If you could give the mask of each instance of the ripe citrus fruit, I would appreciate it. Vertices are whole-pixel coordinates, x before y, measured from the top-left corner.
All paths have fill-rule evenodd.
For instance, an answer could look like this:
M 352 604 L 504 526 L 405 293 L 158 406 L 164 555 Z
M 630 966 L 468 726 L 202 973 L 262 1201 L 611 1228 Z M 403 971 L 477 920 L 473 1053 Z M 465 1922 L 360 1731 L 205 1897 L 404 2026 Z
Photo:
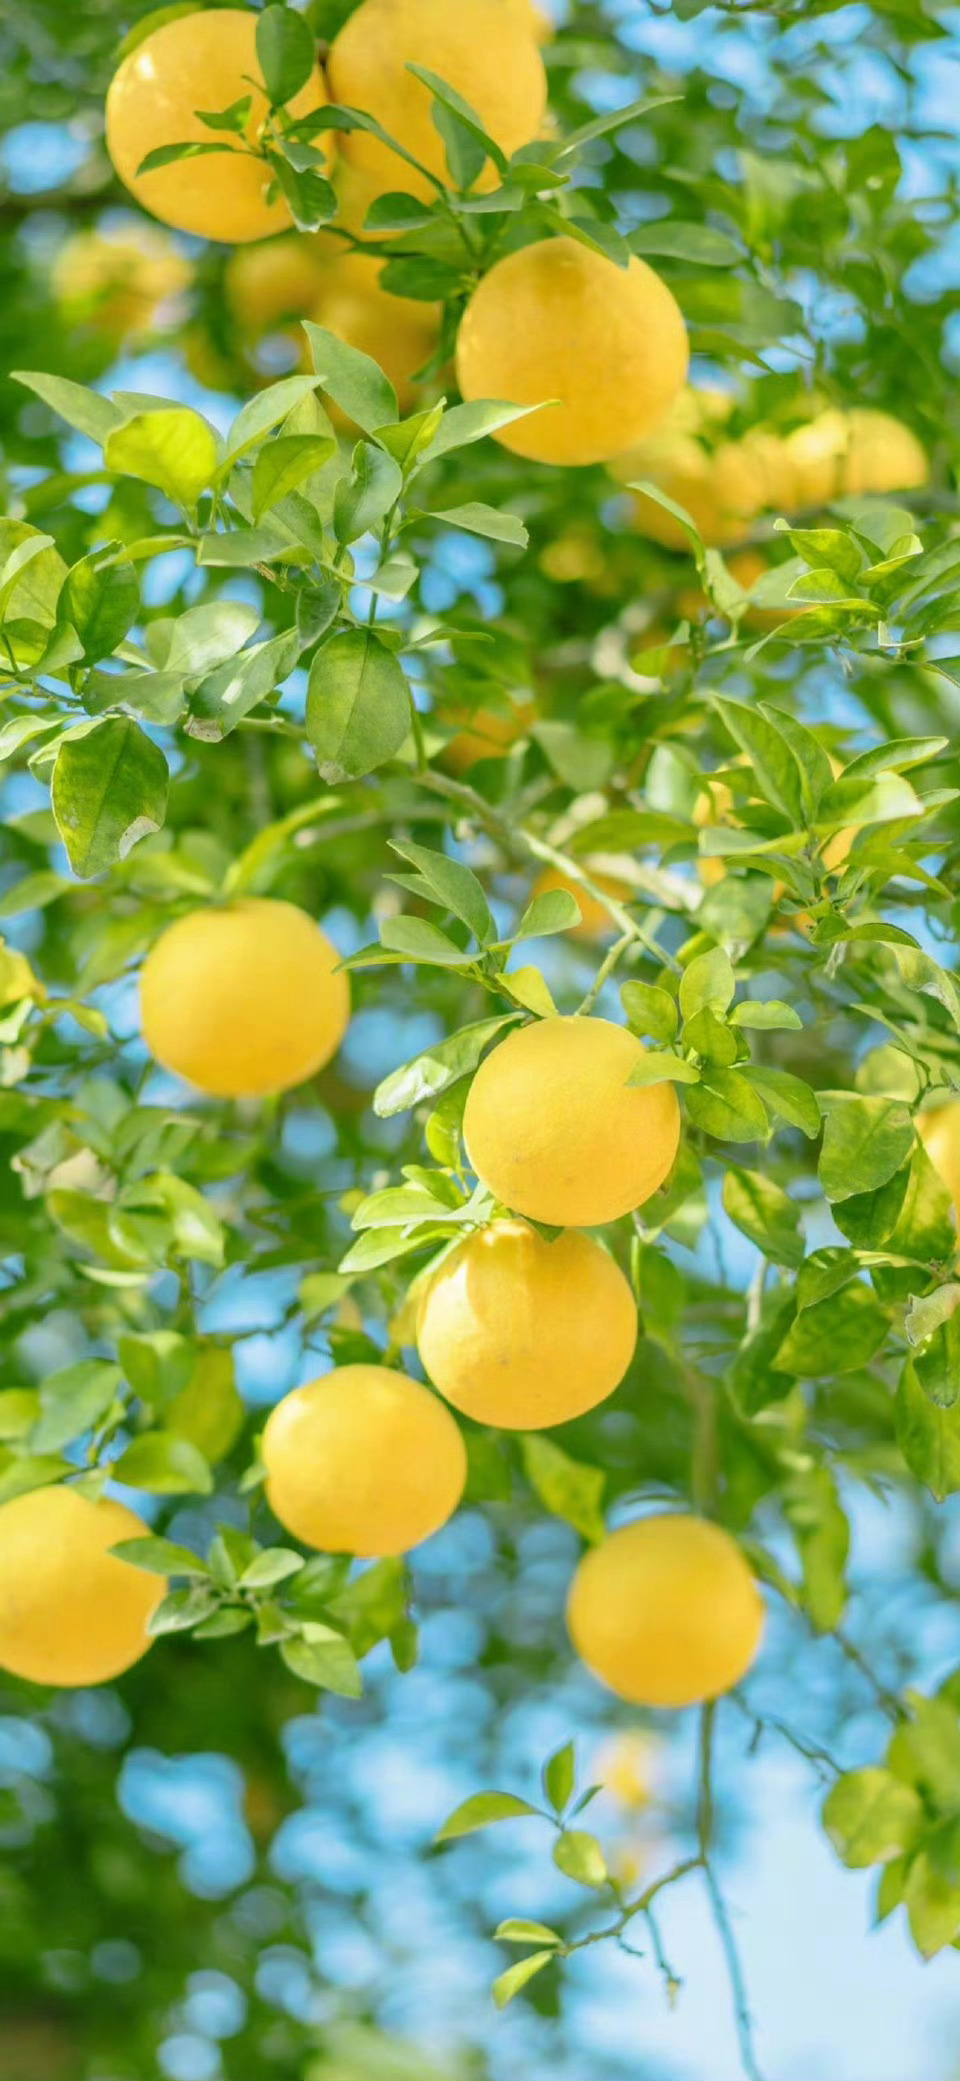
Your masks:
M 120 179 L 149 213 L 182 230 L 233 244 L 258 239 L 290 226 L 290 212 L 284 199 L 266 200 L 271 171 L 264 160 L 244 148 L 255 145 L 269 105 L 261 87 L 249 85 L 262 77 L 256 51 L 256 14 L 246 9 L 217 8 L 201 11 L 166 22 L 149 35 L 123 60 L 109 87 L 106 103 L 106 146 Z M 196 111 L 216 112 L 249 95 L 253 98 L 245 139 L 204 125 Z M 138 170 L 144 157 L 156 148 L 185 142 L 224 145 L 228 149 L 178 161 L 142 174 Z M 328 100 L 319 66 L 307 84 L 287 103 L 288 112 L 298 117 L 311 113 Z
M 122 339 L 149 329 L 188 287 L 192 274 L 191 264 L 175 247 L 167 234 L 140 224 L 135 237 L 88 230 L 76 233 L 63 244 L 52 267 L 51 282 L 56 300 L 69 323 L 87 325 L 109 339 Z
M 580 909 L 580 922 L 569 929 L 570 938 L 590 941 L 613 936 L 618 928 L 608 909 L 585 887 L 556 867 L 546 867 L 537 877 L 530 892 L 532 897 L 558 890 L 571 894 Z M 620 903 L 629 902 L 636 893 L 629 881 L 608 872 L 587 858 L 582 864 L 595 884 Z
M 230 313 L 245 336 L 255 340 L 285 324 L 311 314 L 322 285 L 326 253 L 317 237 L 292 232 L 262 242 L 248 244 L 230 255 L 224 271 L 223 286 Z
M 333 262 L 325 267 L 306 315 L 340 339 L 372 357 L 385 372 L 397 392 L 401 412 L 417 401 L 417 390 L 411 379 L 433 352 L 439 333 L 439 306 L 420 300 L 396 296 L 381 287 L 382 262 L 370 254 L 342 251 Z
M 758 1652 L 764 1624 L 764 1606 L 758 1585 L 737 1544 L 721 1527 L 695 1516 L 663 1514 L 642 1519 L 618 1530 L 584 1556 L 573 1578 L 566 1613 L 573 1646 L 591 1671 L 623 1700 L 651 1707 L 681 1707 L 719 1696 L 740 1682 Z
M 152 1054 L 164 1066 L 211 1095 L 227 1097 L 257 1096 L 288 1089 L 312 1075 L 333 1056 L 347 1027 L 350 1003 L 347 976 L 337 971 L 338 952 L 309 916 L 291 903 L 249 897 L 223 907 L 193 911 L 166 929 L 147 957 L 140 977 L 143 1035 Z
M 517 1213 L 554 1226 L 601 1226 L 643 1204 L 669 1174 L 678 1150 L 681 1115 L 673 1083 L 631 1088 L 627 1080 L 645 1054 L 642 1043 L 625 1028 L 599 1018 L 553 1016 L 517 1028 L 486 1057 L 473 1079 L 464 1114 L 464 1136 L 472 1167 L 494 1196 Z
M 498 1220 L 461 1242 L 427 1283 L 420 1309 L 417 1336 L 419 1354 L 432 1381 L 449 1402 L 476 1421 L 509 1429 L 540 1429 L 572 1420 L 610 1395 L 622 1380 L 633 1354 L 637 1332 L 637 1310 L 628 1281 L 609 1254 L 593 1238 L 569 1229 L 549 1243 L 523 1221 Z
M 465 311 L 457 341 L 457 377 L 465 400 L 496 399 L 543 408 L 501 429 L 495 438 L 516 454 L 544 462 L 575 465 L 607 461 L 637 441 L 664 416 L 687 374 L 688 344 L 683 318 L 670 289 L 642 260 L 633 257 L 626 269 L 567 236 L 532 243 L 497 262 L 479 284 Z
M 886 493 L 921 488 L 929 479 L 929 463 L 924 449 L 911 430 L 889 414 L 864 408 L 845 412 L 829 409 L 789 434 L 786 444 L 796 476 L 800 507 L 823 505 L 840 496 Z
M 529 700 L 506 701 L 503 709 L 482 705 L 470 708 L 455 704 L 445 706 L 440 717 L 443 722 L 462 725 L 443 747 L 442 762 L 455 774 L 465 773 L 482 760 L 504 756 L 514 745 L 526 736 L 536 715 L 536 705 Z
M 270 1415 L 261 1440 L 269 1503 L 280 1522 L 306 1544 L 322 1550 L 370 1557 L 400 1554 L 419 1544 L 446 1523 L 458 1505 L 466 1477 L 466 1452 L 454 1418 L 434 1394 L 402 1373 L 373 1365 L 355 1364 L 340 1368 L 285 1396 Z
M 414 63 L 434 73 L 466 99 L 492 137 L 508 155 L 536 136 L 546 105 L 546 75 L 529 23 L 501 0 L 393 0 L 362 0 L 333 40 L 326 65 L 331 99 L 366 112 L 438 179 L 449 179 L 443 142 L 432 118 L 433 96 L 408 68 Z M 358 130 L 344 135 L 340 146 L 345 160 L 365 174 L 368 202 L 378 193 L 398 190 L 432 199 L 436 191 L 428 179 L 379 139 Z M 500 177 L 488 160 L 479 187 L 499 185 Z
M 0 1667 L 35 1683 L 82 1687 L 102 1683 L 122 1673 L 142 1656 L 150 1644 L 147 1622 L 167 1591 L 165 1582 L 109 1552 L 119 1542 L 147 1535 L 148 1527 L 128 1509 L 107 1497 L 93 1503 L 71 1488 L 56 1485 L 20 1495 L 0 1508 Z
M 950 1192 L 959 1221 L 960 1219 L 960 1100 L 953 1099 L 935 1109 L 918 1114 L 915 1121 L 917 1131 L 933 1166 Z

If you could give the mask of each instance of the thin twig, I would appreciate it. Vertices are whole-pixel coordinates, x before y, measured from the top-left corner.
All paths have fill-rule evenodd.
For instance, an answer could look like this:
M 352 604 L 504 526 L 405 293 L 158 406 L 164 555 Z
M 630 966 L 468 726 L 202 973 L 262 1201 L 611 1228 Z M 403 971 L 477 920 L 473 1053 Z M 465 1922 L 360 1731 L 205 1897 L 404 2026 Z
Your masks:
M 578 1008 L 578 1016 L 587 1015 L 593 1008 L 605 984 L 628 948 L 635 943 L 632 937 L 624 934 L 612 946 L 601 964 L 587 993 Z
M 713 1740 L 716 1712 L 715 1703 L 709 1703 L 703 1708 L 700 1725 L 698 1776 L 697 1836 L 706 1890 L 714 1922 L 724 1955 L 733 2003 L 741 2061 L 747 2081 L 764 2081 L 754 2049 L 752 2020 L 740 1956 L 728 1911 L 712 1864 L 715 1812 L 712 1776 Z

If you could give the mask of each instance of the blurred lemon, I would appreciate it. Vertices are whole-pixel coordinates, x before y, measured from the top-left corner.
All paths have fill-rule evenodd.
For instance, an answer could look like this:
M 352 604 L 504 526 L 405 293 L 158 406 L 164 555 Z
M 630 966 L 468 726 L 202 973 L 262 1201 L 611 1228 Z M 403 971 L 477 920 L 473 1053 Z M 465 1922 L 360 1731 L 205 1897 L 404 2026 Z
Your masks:
M 91 230 L 75 233 L 63 244 L 52 265 L 51 282 L 54 298 L 68 324 L 86 325 L 117 342 L 147 331 L 162 322 L 166 311 L 173 321 L 176 302 L 188 288 L 193 272 L 190 262 L 178 252 L 172 240 L 160 230 L 143 223 L 135 236 L 113 231 Z

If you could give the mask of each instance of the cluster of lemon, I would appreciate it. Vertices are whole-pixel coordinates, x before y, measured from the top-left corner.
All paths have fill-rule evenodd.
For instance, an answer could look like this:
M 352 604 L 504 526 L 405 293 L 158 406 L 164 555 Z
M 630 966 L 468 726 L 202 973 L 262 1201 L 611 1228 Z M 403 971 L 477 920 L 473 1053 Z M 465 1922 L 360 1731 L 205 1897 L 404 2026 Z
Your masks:
M 822 410 L 784 435 L 762 424 L 733 439 L 725 431 L 735 403 L 730 393 L 714 388 L 687 386 L 650 436 L 611 465 L 612 474 L 622 483 L 649 481 L 689 513 L 707 546 L 726 548 L 742 544 L 763 515 L 795 515 L 845 497 L 920 489 L 929 481 L 929 460 L 913 432 L 890 414 L 872 409 Z M 670 549 L 688 550 L 690 541 L 680 521 L 647 494 L 634 492 L 634 521 L 638 531 Z
M 476 288 L 463 317 L 457 344 L 457 376 L 465 399 L 498 398 L 538 408 L 496 436 L 517 454 L 560 465 L 607 461 L 658 424 L 687 375 L 688 349 L 683 319 L 673 295 L 653 270 L 636 257 L 625 270 L 569 236 L 535 242 L 495 263 Z M 546 76 L 538 43 L 545 23 L 525 0 L 363 0 L 329 47 L 326 63 L 288 103 L 288 116 L 306 117 L 332 100 L 372 115 L 423 170 L 363 129 L 337 135 L 344 220 L 358 226 L 376 197 L 398 189 L 431 200 L 446 161 L 428 89 L 408 68 L 414 63 L 437 74 L 469 101 L 500 148 L 508 154 L 541 134 L 546 112 Z M 182 230 L 240 245 L 290 230 L 288 203 L 271 189 L 270 169 L 259 148 L 268 114 L 267 98 L 257 88 L 256 15 L 244 9 L 218 8 L 170 20 L 147 35 L 123 60 L 107 96 L 106 138 L 113 163 L 131 193 L 158 219 Z M 226 293 L 259 324 L 297 314 L 297 305 L 368 352 L 375 347 L 405 386 L 436 328 L 432 307 L 382 295 L 378 262 L 365 253 L 337 259 L 329 236 L 253 263 L 232 262 Z M 214 101 L 227 107 L 250 97 L 246 135 L 211 131 L 196 112 Z M 183 142 L 208 147 L 204 154 L 140 172 L 148 153 Z M 489 162 L 477 186 L 494 186 L 499 177 Z M 334 133 L 325 132 L 327 165 L 333 171 Z

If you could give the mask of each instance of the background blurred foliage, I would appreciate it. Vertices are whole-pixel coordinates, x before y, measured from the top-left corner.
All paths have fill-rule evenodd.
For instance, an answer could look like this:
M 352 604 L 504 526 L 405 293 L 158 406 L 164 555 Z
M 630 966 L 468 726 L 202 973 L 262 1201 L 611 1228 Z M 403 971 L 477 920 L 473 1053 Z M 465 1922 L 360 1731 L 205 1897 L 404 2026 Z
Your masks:
M 495 1008 L 479 986 L 438 967 L 360 972 L 351 1042 L 314 1088 L 256 1112 L 185 1110 L 145 1083 L 128 972 L 176 903 L 204 896 L 244 853 L 253 882 L 336 921 L 345 952 L 366 943 L 391 910 L 389 831 L 438 846 L 445 823 L 514 923 L 539 867 L 516 830 L 575 853 L 578 816 L 595 851 L 632 854 L 640 906 L 655 905 L 664 947 L 688 937 L 697 775 L 715 767 L 737 788 L 736 746 L 707 697 L 774 704 L 847 758 L 885 738 L 948 738 L 916 782 L 923 792 L 956 787 L 957 674 L 927 668 L 957 649 L 957 156 L 941 66 L 953 54 L 951 11 L 937 3 L 655 8 L 574 6 L 545 55 L 561 131 L 638 94 L 677 97 L 591 148 L 578 176 L 597 219 L 634 231 L 681 301 L 702 374 L 737 374 L 734 435 L 761 421 L 786 433 L 817 404 L 873 406 L 906 419 L 931 454 L 932 486 L 908 500 L 926 557 L 907 650 L 830 621 L 808 641 L 750 652 L 716 610 L 737 600 L 714 563 L 708 607 L 692 561 L 644 540 L 606 472 L 538 470 L 484 441 L 439 466 L 430 503 L 508 505 L 530 531 L 525 555 L 422 528 L 419 606 L 467 632 L 496 618 L 496 644 L 427 669 L 437 749 L 466 710 L 537 700 L 535 742 L 471 771 L 482 806 L 393 767 L 323 803 L 299 735 L 240 729 L 218 744 L 178 734 L 165 828 L 93 885 L 72 879 L 26 743 L 6 740 L 0 916 L 48 990 L 105 1018 L 49 1022 L 24 1061 L 20 1028 L 5 1031 L 0 1223 L 9 1260 L 2 1293 L 4 1386 L 18 1389 L 171 1327 L 217 1367 L 216 1437 L 173 1377 L 154 1385 L 163 1429 L 216 1461 L 216 1494 L 162 1493 L 162 1529 L 196 1546 L 260 1508 L 241 1487 L 263 1406 L 303 1376 L 313 1351 L 360 1356 L 400 1311 L 411 1265 L 401 1258 L 347 1296 L 332 1270 L 350 1243 L 355 1198 L 424 1159 L 422 1118 L 373 1114 L 372 1087 L 422 1046 Z M 835 1372 L 839 1315 L 783 1370 L 795 1296 L 788 1279 L 765 1300 L 743 1232 L 790 1272 L 797 1262 L 780 1203 L 731 1221 L 730 1176 L 757 1161 L 704 1127 L 712 1242 L 696 1251 L 707 1205 L 695 1174 L 638 1251 L 645 1338 L 617 1400 L 562 1435 L 574 1472 L 476 1434 L 468 1514 L 414 1567 L 425 1662 L 401 1680 L 378 1645 L 361 1704 L 315 1694 L 251 1639 L 166 1640 L 113 1692 L 48 1700 L 3 1684 L 0 2068 L 10 2081 L 406 2081 L 435 2075 L 405 2038 L 468 2042 L 437 2061 L 436 2081 L 535 2071 L 639 2072 L 569 2036 L 552 1975 L 534 1983 L 529 2027 L 500 2041 L 463 2009 L 464 1978 L 516 1876 L 527 1912 L 581 1921 L 574 1889 L 507 1869 L 485 1841 L 423 1862 L 423 1847 L 454 1800 L 484 1782 L 524 1786 L 564 1707 L 579 1728 L 626 1719 L 570 1671 L 559 1616 L 564 1582 L 597 1496 L 687 1493 L 698 1418 L 683 1363 L 727 1380 L 715 1442 L 728 1521 L 753 1536 L 797 1609 L 778 1618 L 750 1704 L 730 1709 L 729 1777 L 748 1809 L 747 1745 L 783 1730 L 823 1768 L 877 1763 L 905 1684 L 922 1681 L 923 1620 L 953 1594 L 948 1516 L 926 1498 L 935 1419 L 956 1488 L 955 1351 L 941 1395 L 892 1403 L 895 1358 L 854 1324 L 851 1365 Z M 57 258 L 79 231 L 137 225 L 102 148 L 102 101 L 120 38 L 148 7 L 35 0 L 0 15 L 0 300 L 5 368 L 39 368 L 87 384 L 172 393 L 219 413 L 292 365 L 230 321 L 228 252 L 175 240 L 190 269 L 160 328 L 126 341 L 58 292 Z M 789 1000 L 804 1029 L 755 1039 L 755 1058 L 826 1089 L 914 1099 L 907 1064 L 960 1086 L 948 982 L 936 997 L 878 941 L 833 959 L 829 923 L 814 947 L 771 914 L 771 877 L 757 869 L 708 886 L 696 925 L 743 953 L 756 996 Z M 172 523 L 152 489 L 125 476 L 106 487 L 98 458 L 34 398 L 6 380 L 0 387 L 6 513 L 49 531 L 69 564 L 108 537 L 128 545 Z M 914 835 L 909 818 L 876 841 L 868 899 L 953 975 L 957 927 L 957 803 L 948 796 Z M 897 1495 L 909 1527 L 896 1583 L 853 1580 L 852 1640 L 832 1633 L 846 1607 L 847 1516 L 855 1485 Z M 845 1290 L 895 1344 L 910 1297 L 926 1298 L 953 1243 L 929 1179 L 924 1279 L 848 1262 Z M 763 1169 L 810 1209 L 809 1248 L 828 1238 L 812 1154 L 799 1133 L 779 1138 Z M 952 1794 L 904 1757 L 928 1800 L 938 1886 L 960 1904 Z M 289 592 L 211 568 L 203 599 L 255 599 L 277 634 L 293 624 Z M 198 599 L 195 573 L 170 558 L 145 589 L 143 623 L 179 616 Z M 541 963 L 564 1005 L 589 987 L 597 950 L 554 939 Z M 345 1613 L 360 1653 L 396 1628 L 406 1586 L 388 1578 L 381 1611 Z M 837 1223 L 853 1250 L 882 1255 L 893 1231 L 862 1206 Z M 669 1799 L 656 1827 L 682 1853 L 694 1815 Z M 740 799 L 761 843 L 781 831 L 775 804 Z M 956 1746 L 955 1682 L 927 1739 Z M 319 0 L 307 12 L 322 37 L 347 11 Z M 122 1194 L 108 1234 L 97 1182 L 108 1176 Z M 171 1175 L 205 1198 L 198 1246 L 195 1203 L 161 1183 Z M 926 862 L 937 886 L 903 878 L 903 858 Z M 222 1354 L 234 1338 L 244 1415 Z M 783 548 L 764 523 L 755 536 L 764 557 Z M 863 896 L 855 876 L 830 913 Z M 434 1985 L 441 1944 L 451 1987 Z

